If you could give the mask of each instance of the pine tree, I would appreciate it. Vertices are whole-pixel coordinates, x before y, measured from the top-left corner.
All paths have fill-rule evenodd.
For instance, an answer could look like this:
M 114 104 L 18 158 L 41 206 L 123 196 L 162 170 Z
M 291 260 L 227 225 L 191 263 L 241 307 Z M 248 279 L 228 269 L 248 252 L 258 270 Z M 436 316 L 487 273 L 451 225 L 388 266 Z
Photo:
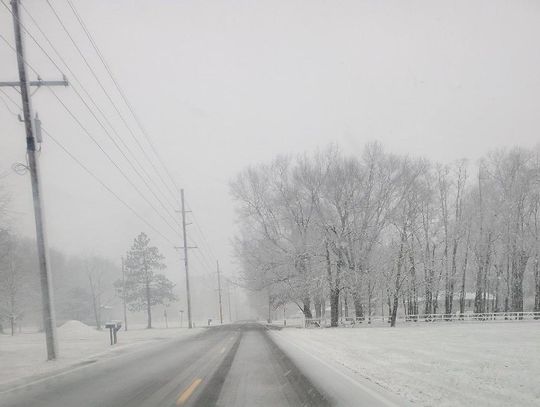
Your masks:
M 146 310 L 147 314 L 147 328 L 152 328 L 152 315 L 151 310 L 152 306 L 160 304 L 166 304 L 177 299 L 173 292 L 174 283 L 161 274 L 156 273 L 156 271 L 162 270 L 167 266 L 163 263 L 164 257 L 159 251 L 158 248 L 150 245 L 150 240 L 145 233 L 140 233 L 134 241 L 130 251 L 127 254 L 125 265 L 127 274 L 125 283 L 126 297 L 126 301 L 129 305 L 130 311 L 139 311 Z M 120 291 L 122 288 L 122 281 L 117 281 L 115 284 Z

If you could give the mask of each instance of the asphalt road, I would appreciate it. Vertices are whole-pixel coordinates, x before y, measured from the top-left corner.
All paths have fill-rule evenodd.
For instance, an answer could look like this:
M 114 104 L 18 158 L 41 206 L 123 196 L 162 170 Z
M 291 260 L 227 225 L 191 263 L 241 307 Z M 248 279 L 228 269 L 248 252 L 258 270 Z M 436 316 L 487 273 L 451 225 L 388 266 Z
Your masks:
M 0 406 L 78 407 L 201 406 L 325 406 L 341 404 L 339 397 L 326 394 L 320 384 L 332 383 L 332 380 L 317 381 L 317 375 L 313 376 L 316 386 L 298 366 L 304 362 L 294 361 L 276 345 L 266 327 L 255 323 L 239 323 L 210 328 L 198 335 L 173 341 L 144 350 L 126 354 L 116 358 L 101 360 L 84 367 L 0 395 Z M 360 391 L 353 404 L 371 406 L 384 404 L 375 403 L 370 395 Z M 314 361 L 310 369 L 329 370 Z M 338 384 L 345 382 L 341 376 L 333 379 Z

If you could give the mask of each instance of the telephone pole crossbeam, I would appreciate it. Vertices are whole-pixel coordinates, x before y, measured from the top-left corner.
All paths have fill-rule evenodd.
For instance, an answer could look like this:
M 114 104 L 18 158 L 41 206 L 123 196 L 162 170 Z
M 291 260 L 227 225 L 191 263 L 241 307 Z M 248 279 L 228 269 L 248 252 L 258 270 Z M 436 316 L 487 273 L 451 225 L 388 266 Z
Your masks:
M 45 81 L 40 79 L 36 81 L 28 81 L 28 85 L 33 87 L 50 86 L 65 86 L 65 87 L 69 86 L 69 82 L 67 80 Z M 18 87 L 22 86 L 22 82 L 14 81 L 0 81 L 0 87 Z

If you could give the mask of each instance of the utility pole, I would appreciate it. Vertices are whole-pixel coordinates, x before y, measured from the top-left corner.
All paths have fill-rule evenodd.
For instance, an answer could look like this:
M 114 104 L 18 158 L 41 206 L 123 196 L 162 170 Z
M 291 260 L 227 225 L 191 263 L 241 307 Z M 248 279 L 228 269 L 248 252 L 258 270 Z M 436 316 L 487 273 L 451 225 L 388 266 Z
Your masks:
M 22 35 L 19 8 L 20 0 L 11 0 L 11 9 L 13 20 L 19 80 L 18 82 L 0 82 L 0 86 L 19 87 L 21 96 L 26 137 L 28 168 L 31 180 L 36 232 L 36 238 L 42 298 L 43 320 L 46 342 L 48 360 L 53 360 L 57 358 L 58 352 L 56 333 L 53 292 L 44 214 L 44 209 L 39 159 L 37 154 L 36 142 L 40 142 L 36 129 L 39 125 L 39 119 L 34 118 L 30 94 L 30 86 L 47 86 L 62 85 L 67 86 L 67 80 L 50 82 L 42 81 L 39 77 L 37 81 L 29 81 L 26 69 L 24 40 Z
M 220 274 L 219 263 L 220 262 L 216 261 L 217 268 L 218 288 L 219 307 L 220 323 L 223 324 L 223 320 L 222 301 L 222 296 L 221 281 Z
M 227 292 L 228 302 L 228 306 L 229 322 L 232 323 L 231 305 L 230 287 L 230 281 L 231 280 L 227 279 Z
M 124 326 L 124 330 L 127 331 L 128 327 L 127 318 L 126 299 L 126 295 L 125 274 L 125 268 L 124 259 L 125 258 L 121 257 L 122 275 L 122 294 L 123 306 Z
M 188 249 L 189 249 L 188 245 L 186 227 L 186 214 L 184 198 L 184 191 L 185 190 L 181 189 L 181 207 L 182 217 L 183 239 L 184 261 L 185 268 L 186 284 L 187 303 L 188 323 L 188 327 L 191 329 L 193 326 L 192 322 L 191 299 L 189 280 L 189 276 Z

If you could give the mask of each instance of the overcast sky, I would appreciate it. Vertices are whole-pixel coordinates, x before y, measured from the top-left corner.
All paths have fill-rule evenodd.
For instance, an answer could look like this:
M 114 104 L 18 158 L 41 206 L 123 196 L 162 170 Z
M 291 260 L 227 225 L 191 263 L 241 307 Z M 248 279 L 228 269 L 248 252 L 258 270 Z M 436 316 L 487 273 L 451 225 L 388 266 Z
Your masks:
M 532 146 L 538 143 L 540 123 L 540 3 L 536 1 L 368 1 L 274 0 L 214 1 L 192 0 L 75 0 L 76 6 L 178 185 L 182 187 L 215 255 L 229 274 L 235 271 L 230 241 L 234 233 L 234 212 L 227 182 L 245 166 L 267 160 L 280 153 L 296 154 L 337 142 L 346 153 L 358 154 L 367 141 L 379 140 L 391 152 L 425 156 L 445 163 L 463 157 L 475 160 L 489 150 L 513 145 Z M 50 245 L 72 253 L 101 253 L 117 260 L 128 249 L 135 234 L 144 229 L 168 257 L 169 275 L 183 276 L 179 256 L 168 243 L 140 221 L 45 137 L 41 155 Z M 180 236 L 167 227 L 100 152 L 47 89 L 40 89 L 32 99 L 45 127 L 136 210 L 180 247 Z M 143 164 L 144 159 L 127 130 L 44 1 L 24 0 L 24 4 Z M 25 161 L 24 128 L 0 100 L 0 177 L 14 162 Z M 50 1 L 125 117 L 130 117 L 65 0 Z M 56 88 L 57 94 L 141 189 L 145 188 L 70 88 Z M 12 192 L 15 226 L 25 234 L 33 235 L 33 219 L 28 176 L 10 175 L 2 178 Z M 44 79 L 59 79 L 60 73 L 31 40 L 27 39 L 28 59 Z M 17 80 L 14 53 L 0 40 L 0 80 Z M 13 44 L 11 15 L 0 6 L 0 33 Z M 194 256 L 194 273 L 204 274 L 202 253 L 213 268 L 215 256 L 206 249 Z M 57 59 L 26 14 L 23 22 L 52 56 Z M 192 224 L 189 231 L 199 245 L 202 236 Z M 62 72 L 72 78 L 61 64 Z

